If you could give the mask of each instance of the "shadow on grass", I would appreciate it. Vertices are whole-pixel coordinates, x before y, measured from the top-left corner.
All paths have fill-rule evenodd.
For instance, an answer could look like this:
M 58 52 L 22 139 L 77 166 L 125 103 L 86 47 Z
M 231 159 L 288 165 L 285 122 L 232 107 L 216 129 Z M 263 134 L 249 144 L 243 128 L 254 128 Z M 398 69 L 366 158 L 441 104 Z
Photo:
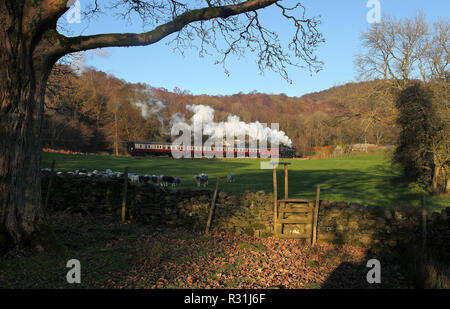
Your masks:
M 366 206 L 379 206 L 383 207 L 402 206 L 410 206 L 419 207 L 420 195 L 411 191 L 406 183 L 392 184 L 389 182 L 390 176 L 385 176 L 381 165 L 379 170 L 375 167 L 364 171 L 340 169 L 331 170 L 297 170 L 289 171 L 289 198 L 305 198 L 314 199 L 317 184 L 321 185 L 321 200 L 353 202 L 362 204 Z M 254 191 L 262 190 L 268 193 L 273 192 L 272 177 L 272 171 L 263 171 L 254 173 L 244 172 L 237 178 L 235 186 L 238 186 L 241 192 L 245 190 Z M 277 174 L 278 196 L 284 199 L 284 173 L 280 170 Z M 221 189 L 230 194 L 238 193 L 234 190 L 230 190 L 230 184 L 221 184 Z M 441 205 L 436 205 L 438 209 Z
M 426 250 L 423 249 L 421 240 L 420 227 L 413 224 L 406 226 L 393 226 L 392 234 L 397 243 L 394 247 L 391 244 L 382 242 L 368 247 L 365 258 L 360 263 L 350 263 L 346 262 L 342 263 L 332 272 L 324 283 L 320 288 L 327 289 L 337 289 L 342 288 L 347 289 L 360 288 L 405 289 L 422 289 L 427 288 L 436 289 L 450 289 L 450 251 L 449 244 L 437 245 L 433 242 L 434 235 L 429 231 Z M 381 283 L 369 283 L 367 277 L 374 265 L 368 265 L 368 261 L 374 259 L 378 260 L 381 266 L 380 273 Z M 380 231 L 373 239 L 382 239 L 387 236 Z M 342 234 L 341 239 L 346 238 Z M 404 238 L 401 240 L 400 234 Z
M 402 274 L 399 260 L 390 254 L 384 253 L 375 254 L 369 250 L 368 251 L 364 259 L 359 263 L 343 262 L 331 273 L 327 279 L 321 286 L 322 289 L 403 289 L 412 288 L 411 284 L 407 278 Z M 367 266 L 367 261 L 374 259 L 379 261 L 381 266 L 380 271 L 381 283 L 369 283 L 367 278 L 369 273 L 373 268 L 373 265 Z

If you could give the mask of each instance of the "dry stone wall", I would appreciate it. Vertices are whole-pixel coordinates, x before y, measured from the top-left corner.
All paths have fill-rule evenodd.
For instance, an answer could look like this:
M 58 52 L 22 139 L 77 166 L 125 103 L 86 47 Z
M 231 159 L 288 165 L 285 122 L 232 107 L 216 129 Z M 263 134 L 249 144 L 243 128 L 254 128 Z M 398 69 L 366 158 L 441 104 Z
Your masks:
M 373 248 L 392 248 L 421 240 L 421 212 L 411 207 L 400 207 L 392 209 L 386 209 L 382 207 L 367 207 L 354 203 L 321 201 L 319 209 L 318 232 L 318 241 L 345 244 L 353 244 Z M 164 189 L 150 184 L 138 185 L 128 183 L 127 204 L 130 219 L 150 224 L 160 224 L 173 227 L 183 226 L 198 229 L 204 229 L 208 218 L 212 195 L 212 190 L 184 190 Z M 122 201 L 123 179 L 103 179 L 75 176 L 55 176 L 49 201 L 49 209 L 57 211 L 66 210 L 85 213 L 102 213 L 120 216 Z M 273 195 L 260 191 L 255 193 L 245 192 L 236 196 L 230 196 L 223 192 L 218 193 L 212 229 L 221 230 L 230 230 L 237 234 L 246 234 L 265 237 L 273 234 Z M 443 249 L 450 253 L 450 206 L 439 213 L 433 213 L 427 216 L 428 234 L 428 242 L 431 246 Z M 42 189 L 44 200 L 46 195 L 49 174 L 43 173 Z

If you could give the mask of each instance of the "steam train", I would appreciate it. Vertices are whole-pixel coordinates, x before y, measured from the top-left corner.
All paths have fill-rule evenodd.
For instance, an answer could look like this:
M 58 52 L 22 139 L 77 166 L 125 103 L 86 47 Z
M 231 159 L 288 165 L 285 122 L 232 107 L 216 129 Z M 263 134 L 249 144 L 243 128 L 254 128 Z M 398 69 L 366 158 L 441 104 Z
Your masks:
M 128 142 L 127 147 L 128 153 L 133 156 L 140 156 L 151 155 L 158 156 L 165 155 L 172 156 L 172 152 L 190 152 L 191 156 L 192 157 L 200 155 L 205 156 L 214 154 L 217 156 L 221 151 L 224 158 L 229 157 L 231 153 L 233 153 L 232 157 L 243 157 L 258 158 L 262 157 L 265 158 L 269 157 L 272 151 L 277 152 L 277 149 L 266 148 L 268 149 L 251 148 L 247 143 L 243 149 L 237 146 L 232 147 L 226 146 L 219 148 L 204 146 L 195 146 L 173 145 L 171 143 L 163 142 L 137 142 Z M 296 152 L 295 148 L 286 146 L 282 144 L 280 144 L 278 149 L 280 158 L 293 158 L 296 156 Z

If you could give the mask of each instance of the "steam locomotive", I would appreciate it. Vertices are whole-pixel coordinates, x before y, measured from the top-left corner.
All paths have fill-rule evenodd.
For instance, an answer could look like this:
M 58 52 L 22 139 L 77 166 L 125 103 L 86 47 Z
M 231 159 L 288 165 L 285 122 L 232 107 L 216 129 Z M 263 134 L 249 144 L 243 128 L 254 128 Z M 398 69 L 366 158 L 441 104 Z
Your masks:
M 233 153 L 233 157 L 264 157 L 269 157 L 272 151 L 277 152 L 277 149 L 266 148 L 268 149 L 251 148 L 247 143 L 243 149 L 237 146 L 232 147 L 226 146 L 219 148 L 204 146 L 195 146 L 173 145 L 171 143 L 163 142 L 142 142 L 137 141 L 133 142 L 128 142 L 127 147 L 128 153 L 133 156 L 153 155 L 158 156 L 165 155 L 172 156 L 172 152 L 190 152 L 192 157 L 200 155 L 205 156 L 213 154 L 217 155 L 221 151 L 224 158 L 231 157 L 226 153 Z M 280 144 L 278 149 L 280 158 L 293 158 L 296 156 L 296 152 L 295 148 L 286 146 L 282 144 Z

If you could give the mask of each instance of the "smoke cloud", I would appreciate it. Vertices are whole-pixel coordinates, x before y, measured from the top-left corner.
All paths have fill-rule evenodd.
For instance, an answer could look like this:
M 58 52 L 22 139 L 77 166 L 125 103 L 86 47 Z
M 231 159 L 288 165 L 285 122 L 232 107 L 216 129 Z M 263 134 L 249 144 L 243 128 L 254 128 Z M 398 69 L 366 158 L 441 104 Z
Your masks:
M 161 113 L 161 111 L 167 108 L 163 102 L 156 98 L 152 90 L 148 87 L 142 90 L 136 90 L 134 100 L 130 102 L 132 104 L 140 109 L 143 118 L 148 119 L 151 115 L 155 115 L 164 128 L 164 122 L 165 118 Z
M 84 74 L 88 69 L 86 65 L 86 57 L 84 52 L 77 52 L 69 55 L 70 61 L 70 66 L 73 72 L 78 76 L 80 76 Z
M 292 146 L 292 140 L 288 137 L 284 131 L 275 130 L 258 121 L 250 123 L 248 123 L 241 121 L 239 116 L 232 115 L 228 116 L 227 120 L 223 122 L 214 122 L 214 109 L 208 106 L 202 105 L 189 105 L 185 108 L 193 113 L 193 115 L 190 120 L 190 124 L 187 123 L 184 116 L 178 113 L 172 115 L 171 124 L 172 126 L 176 124 L 183 124 L 189 126 L 193 132 L 194 128 L 203 127 L 203 134 L 210 136 L 213 138 L 221 138 L 229 134 L 233 135 L 237 137 L 247 135 L 250 140 L 259 141 L 269 141 L 279 139 L 280 144 L 283 144 L 287 146 Z

